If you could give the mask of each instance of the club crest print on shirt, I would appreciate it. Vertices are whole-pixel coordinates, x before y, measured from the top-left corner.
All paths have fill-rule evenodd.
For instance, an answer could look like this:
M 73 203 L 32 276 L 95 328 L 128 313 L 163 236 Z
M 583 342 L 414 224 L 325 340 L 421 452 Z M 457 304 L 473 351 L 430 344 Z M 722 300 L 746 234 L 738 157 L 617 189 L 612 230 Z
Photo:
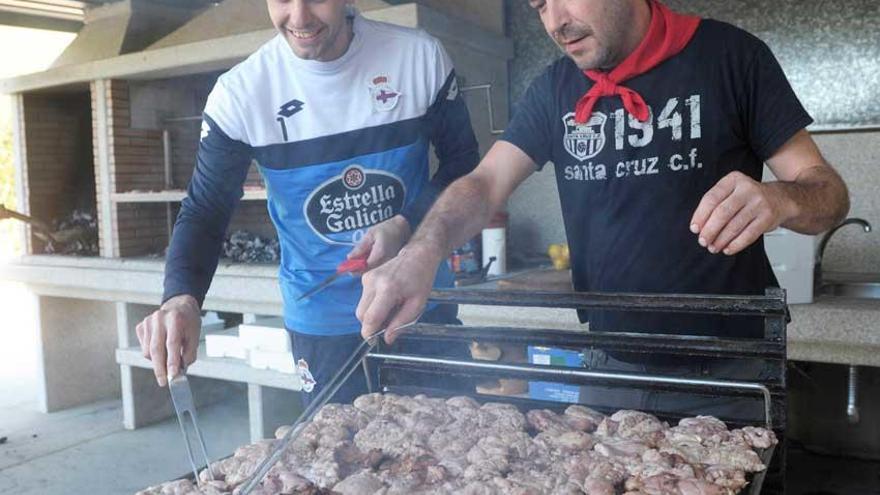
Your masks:
M 563 117 L 565 129 L 564 146 L 567 152 L 577 160 L 582 161 L 593 157 L 600 153 L 604 147 L 605 143 L 605 124 L 607 120 L 606 115 L 600 112 L 594 112 L 589 120 L 585 124 L 580 124 L 575 121 L 575 112 L 570 112 Z
M 674 97 L 667 100 L 658 115 L 649 104 L 649 116 L 646 122 L 641 122 L 621 108 L 608 115 L 597 110 L 585 124 L 575 123 L 575 112 L 568 112 L 562 117 L 563 127 L 563 146 L 567 153 L 577 160 L 578 164 L 564 165 L 563 178 L 569 181 L 592 181 L 647 176 L 670 172 L 681 172 L 702 169 L 698 147 L 689 147 L 664 156 L 638 156 L 638 150 L 647 147 L 659 139 L 667 140 L 674 144 L 686 142 L 695 145 L 702 138 L 702 131 L 700 95 L 692 95 L 684 99 Z M 612 149 L 614 153 L 602 153 Z M 614 139 L 605 139 L 610 134 Z
M 376 111 L 385 112 L 394 109 L 398 102 L 401 96 L 400 92 L 392 87 L 389 81 L 389 77 L 385 75 L 379 75 L 370 79 L 369 86 L 369 91 L 373 107 Z
M 368 228 L 391 218 L 401 212 L 405 201 L 406 189 L 400 177 L 387 171 L 372 169 L 366 169 L 358 165 L 350 165 L 341 174 L 331 178 L 318 186 L 308 197 L 304 206 L 304 217 L 314 233 L 328 243 L 354 245 L 362 238 Z

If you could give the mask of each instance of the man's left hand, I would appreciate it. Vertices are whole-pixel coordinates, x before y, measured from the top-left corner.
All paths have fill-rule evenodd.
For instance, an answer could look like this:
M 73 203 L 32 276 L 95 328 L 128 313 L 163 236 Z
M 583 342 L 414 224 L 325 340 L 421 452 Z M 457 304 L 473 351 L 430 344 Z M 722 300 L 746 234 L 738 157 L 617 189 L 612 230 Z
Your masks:
M 714 254 L 722 252 L 727 255 L 733 255 L 741 251 L 753 243 L 765 233 L 780 226 L 787 219 L 786 195 L 781 191 L 775 191 L 773 183 L 760 183 L 740 172 L 732 172 L 723 178 L 704 195 L 691 220 L 690 230 L 698 236 L 698 243 Z
M 397 215 L 392 218 L 370 228 L 362 239 L 348 255 L 348 259 L 366 256 L 368 269 L 376 268 L 395 256 L 411 236 L 411 229 L 408 221 L 402 215 Z

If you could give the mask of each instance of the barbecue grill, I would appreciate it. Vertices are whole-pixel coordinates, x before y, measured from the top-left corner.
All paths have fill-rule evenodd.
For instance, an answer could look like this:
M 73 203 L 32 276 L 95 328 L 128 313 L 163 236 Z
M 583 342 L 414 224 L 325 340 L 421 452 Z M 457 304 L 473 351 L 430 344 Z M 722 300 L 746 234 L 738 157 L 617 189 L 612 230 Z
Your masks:
M 762 318 L 764 331 L 761 338 L 722 338 L 674 335 L 584 332 L 567 330 L 506 327 L 481 327 L 417 323 L 397 339 L 403 348 L 422 343 L 445 343 L 447 347 L 464 346 L 472 342 L 499 342 L 537 345 L 583 351 L 593 349 L 634 354 L 664 355 L 681 358 L 698 358 L 704 361 L 723 360 L 758 361 L 764 370 L 760 375 L 746 380 L 733 380 L 709 375 L 698 378 L 602 371 L 558 366 L 479 361 L 400 352 L 389 348 L 380 342 L 356 356 L 332 382 L 325 385 L 329 389 L 363 366 L 372 392 L 441 397 L 468 395 L 482 402 L 507 402 L 522 409 L 550 409 L 558 412 L 571 404 L 533 399 L 521 396 L 482 395 L 474 392 L 477 384 L 488 379 L 509 378 L 549 381 L 577 385 L 597 385 L 683 393 L 734 400 L 758 400 L 761 404 L 763 426 L 773 430 L 782 439 L 786 422 L 785 405 L 785 380 L 786 358 L 785 333 L 788 314 L 783 290 L 771 287 L 764 295 L 742 296 L 576 293 L 467 290 L 456 289 L 431 292 L 430 301 L 443 304 L 454 304 L 609 310 L 633 312 L 686 313 Z M 295 432 L 329 401 L 333 394 L 328 390 L 301 415 L 290 431 Z M 764 465 L 784 466 L 784 449 L 771 448 L 758 452 Z M 747 494 L 760 494 L 765 478 L 766 470 L 751 478 Z M 663 411 L 646 411 L 664 420 L 676 423 L 682 416 Z M 747 426 L 741 420 L 721 417 L 727 424 L 738 427 Z M 615 410 L 601 404 L 585 404 L 608 414 Z
M 605 310 L 635 312 L 691 313 L 713 315 L 761 317 L 764 323 L 764 333 L 761 339 L 731 339 L 688 336 L 583 332 L 549 329 L 416 324 L 400 338 L 401 346 L 432 342 L 461 347 L 471 342 L 509 342 L 582 350 L 598 348 L 611 351 L 691 358 L 697 357 L 704 361 L 737 359 L 761 362 L 764 372 L 748 381 L 723 379 L 710 376 L 697 378 L 584 370 L 556 366 L 498 363 L 393 352 L 381 344 L 362 346 L 297 421 L 283 440 L 287 440 L 324 405 L 329 402 L 336 389 L 362 364 L 366 377 L 378 376 L 377 382 L 368 384 L 373 392 L 436 396 L 471 395 L 478 399 L 512 403 L 522 409 L 549 409 L 559 411 L 569 404 L 519 397 L 473 394 L 478 382 L 490 378 L 540 379 L 579 385 L 605 385 L 663 391 L 679 391 L 711 397 L 736 399 L 757 396 L 763 403 L 763 424 L 782 438 L 785 426 L 785 330 L 787 315 L 784 290 L 772 288 L 763 296 L 730 296 L 480 291 L 476 290 L 449 290 L 431 292 L 430 301 L 440 303 Z M 749 493 L 760 493 L 765 477 L 765 470 L 751 480 Z M 270 460 L 246 486 L 244 492 L 255 486 L 272 465 Z M 770 466 L 775 449 L 771 447 L 760 453 L 763 464 Z M 664 419 L 681 419 L 662 411 L 646 411 Z M 730 424 L 744 426 L 734 419 L 721 417 Z M 586 404 L 600 410 L 609 410 L 601 404 Z

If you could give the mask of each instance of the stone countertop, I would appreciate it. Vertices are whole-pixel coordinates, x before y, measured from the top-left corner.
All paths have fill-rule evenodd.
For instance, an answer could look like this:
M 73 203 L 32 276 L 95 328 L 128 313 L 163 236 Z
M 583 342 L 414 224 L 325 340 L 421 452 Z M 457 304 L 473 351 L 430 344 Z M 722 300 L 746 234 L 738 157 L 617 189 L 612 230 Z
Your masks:
M 792 320 L 788 327 L 788 354 L 790 359 L 806 361 L 873 366 L 880 366 L 880 300 L 859 299 L 830 296 L 821 296 L 809 304 L 790 305 Z
M 0 267 L 0 277 L 25 283 L 42 295 L 156 304 L 160 295 L 164 264 L 162 259 L 126 259 L 82 258 L 62 256 L 28 256 Z M 880 367 L 880 300 L 857 299 L 834 296 L 821 296 L 810 304 L 791 305 L 792 321 L 788 328 L 788 353 L 790 359 L 807 361 L 874 366 Z M 281 303 L 277 283 L 277 266 L 220 264 L 205 306 L 211 309 L 269 314 L 280 314 Z M 533 328 L 553 328 L 584 331 L 588 327 L 579 323 L 575 311 L 566 309 L 484 306 L 462 305 L 459 316 L 466 325 L 494 325 Z M 492 283 L 472 287 L 491 290 Z
M 161 302 L 164 274 L 164 258 L 141 258 L 131 259 L 50 255 L 29 255 L 0 265 L 0 278 L 21 283 L 38 295 L 81 299 L 157 305 Z M 282 306 L 281 296 L 278 284 L 278 265 L 247 264 L 220 262 L 203 307 L 212 310 L 271 315 L 280 315 Z

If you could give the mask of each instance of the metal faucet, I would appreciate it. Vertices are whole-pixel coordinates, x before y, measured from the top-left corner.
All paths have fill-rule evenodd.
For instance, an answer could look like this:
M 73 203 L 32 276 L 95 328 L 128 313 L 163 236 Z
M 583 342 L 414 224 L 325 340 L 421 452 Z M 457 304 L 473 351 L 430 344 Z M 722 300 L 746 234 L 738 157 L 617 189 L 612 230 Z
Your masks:
M 859 218 L 848 218 L 841 223 L 824 234 L 820 241 L 814 266 L 814 289 L 818 290 L 822 284 L 822 264 L 826 247 L 831 238 L 838 230 L 847 225 L 852 224 L 860 224 L 865 232 L 869 234 L 872 230 L 872 225 L 866 220 Z

